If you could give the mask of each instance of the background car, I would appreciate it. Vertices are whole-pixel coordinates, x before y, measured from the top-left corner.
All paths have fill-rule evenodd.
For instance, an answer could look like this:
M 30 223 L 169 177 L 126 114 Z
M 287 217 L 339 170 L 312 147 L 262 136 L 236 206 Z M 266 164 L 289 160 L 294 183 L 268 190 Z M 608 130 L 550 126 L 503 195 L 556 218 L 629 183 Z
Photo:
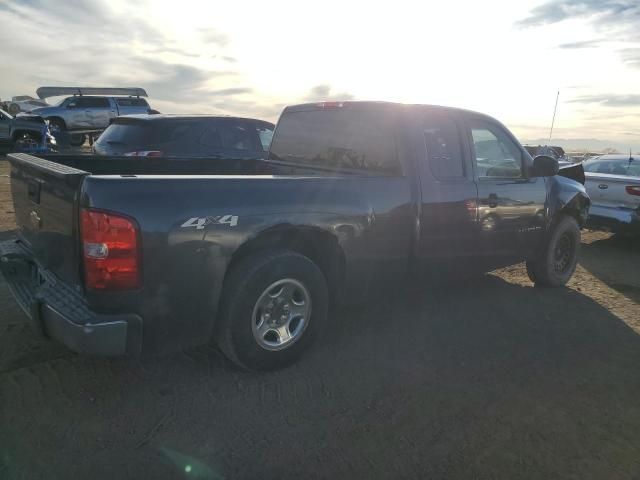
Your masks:
M 37 99 L 27 95 L 23 95 L 21 96 L 14 96 L 11 101 L 7 102 L 7 111 L 14 116 L 21 112 L 30 112 L 37 108 L 46 107 L 50 106 L 43 100 Z
M 611 154 L 598 157 L 588 160 L 583 163 L 586 179 L 585 187 L 592 201 L 588 224 L 593 228 L 611 230 L 617 232 L 629 232 L 640 233 L 640 158 L 636 158 L 631 155 L 617 155 Z
M 235 158 L 264 158 L 269 148 L 275 127 L 272 123 L 255 119 L 234 117 L 175 115 L 159 114 L 155 115 L 132 115 L 114 119 L 112 123 L 101 135 L 93 146 L 93 152 L 98 155 L 155 156 L 172 156 L 195 157 L 220 156 Z

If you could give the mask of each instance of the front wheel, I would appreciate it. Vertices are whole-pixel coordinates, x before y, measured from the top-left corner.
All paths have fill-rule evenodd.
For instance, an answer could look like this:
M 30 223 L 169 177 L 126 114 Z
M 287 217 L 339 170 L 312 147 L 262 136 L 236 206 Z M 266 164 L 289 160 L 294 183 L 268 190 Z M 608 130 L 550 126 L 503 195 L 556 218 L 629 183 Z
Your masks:
M 576 269 L 581 238 L 580 228 L 575 218 L 563 214 L 559 219 L 539 252 L 534 258 L 527 260 L 526 265 L 529 278 L 537 285 L 553 287 L 563 286 L 568 282 Z
M 291 251 L 278 250 L 255 253 L 242 260 L 232 268 L 225 282 L 216 340 L 227 357 L 239 366 L 251 370 L 269 370 L 283 367 L 296 361 L 310 346 L 326 321 L 328 306 L 328 290 L 325 277 L 317 265 L 307 257 Z

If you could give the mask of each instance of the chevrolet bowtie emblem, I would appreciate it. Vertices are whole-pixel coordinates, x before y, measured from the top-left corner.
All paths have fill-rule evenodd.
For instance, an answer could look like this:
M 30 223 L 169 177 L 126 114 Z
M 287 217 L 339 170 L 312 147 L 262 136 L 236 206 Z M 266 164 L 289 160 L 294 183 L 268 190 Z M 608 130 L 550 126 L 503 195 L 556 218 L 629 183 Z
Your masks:
M 31 211 L 30 216 L 30 220 L 34 228 L 39 229 L 40 229 L 42 225 L 42 221 L 37 212 L 35 211 Z

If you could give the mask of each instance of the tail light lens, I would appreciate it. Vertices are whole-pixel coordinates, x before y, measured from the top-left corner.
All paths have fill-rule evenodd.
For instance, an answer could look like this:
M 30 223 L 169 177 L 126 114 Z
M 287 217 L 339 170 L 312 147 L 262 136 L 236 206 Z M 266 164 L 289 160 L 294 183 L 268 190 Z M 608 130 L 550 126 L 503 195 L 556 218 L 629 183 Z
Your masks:
M 625 189 L 628 194 L 636 196 L 640 196 L 640 186 L 626 186 Z
M 164 155 L 164 152 L 160 151 L 134 151 L 130 152 L 127 152 L 122 155 L 127 156 L 134 156 L 153 157 L 160 157 Z
M 87 209 L 82 209 L 81 214 L 81 234 L 86 287 L 93 290 L 108 291 L 136 289 L 141 288 L 139 230 L 135 223 L 129 218 L 111 213 Z

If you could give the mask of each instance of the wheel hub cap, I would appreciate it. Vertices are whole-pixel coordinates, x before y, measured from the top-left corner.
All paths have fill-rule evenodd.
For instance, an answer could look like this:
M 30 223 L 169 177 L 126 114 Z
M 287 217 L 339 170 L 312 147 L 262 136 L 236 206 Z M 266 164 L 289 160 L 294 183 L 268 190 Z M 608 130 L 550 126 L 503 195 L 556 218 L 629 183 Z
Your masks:
M 262 348 L 269 350 L 281 350 L 291 345 L 301 337 L 308 324 L 311 312 L 311 297 L 306 287 L 296 279 L 282 279 L 268 286 L 259 297 L 254 307 L 252 317 L 252 331 L 255 339 Z

